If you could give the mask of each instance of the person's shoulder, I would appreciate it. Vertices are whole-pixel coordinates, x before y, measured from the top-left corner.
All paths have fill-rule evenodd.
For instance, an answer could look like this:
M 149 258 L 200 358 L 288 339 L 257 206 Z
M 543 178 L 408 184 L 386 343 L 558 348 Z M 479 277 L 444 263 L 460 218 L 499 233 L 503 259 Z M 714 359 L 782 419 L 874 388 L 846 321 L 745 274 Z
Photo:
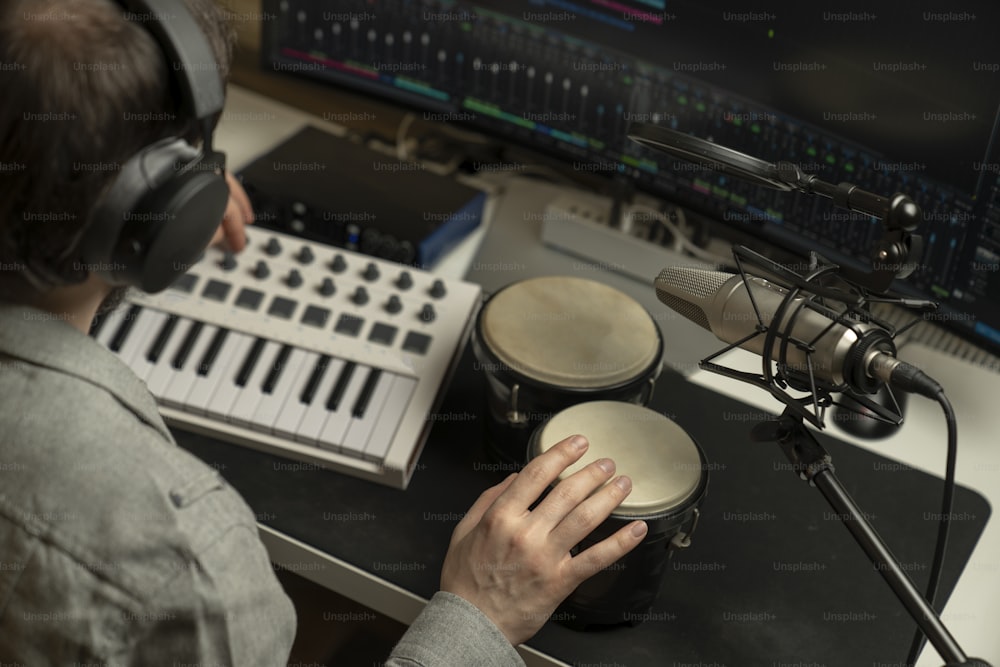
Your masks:
M 178 447 L 107 392 L 101 391 L 81 380 L 35 366 L 24 369 L 24 381 L 0 378 L 0 452 L 0 514 L 27 534 L 40 538 L 50 548 L 58 549 L 90 571 L 101 571 L 106 579 L 141 596 L 160 589 L 235 525 L 255 529 L 254 517 L 240 497 L 223 481 L 218 472 Z

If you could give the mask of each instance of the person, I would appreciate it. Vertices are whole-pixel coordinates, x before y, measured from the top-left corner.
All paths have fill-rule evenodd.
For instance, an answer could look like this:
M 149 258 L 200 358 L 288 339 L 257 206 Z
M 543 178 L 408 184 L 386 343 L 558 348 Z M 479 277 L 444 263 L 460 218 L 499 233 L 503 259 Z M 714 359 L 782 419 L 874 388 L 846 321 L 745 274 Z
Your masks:
M 286 662 L 295 632 L 295 611 L 277 581 L 248 506 L 217 472 L 177 446 L 147 389 L 120 359 L 86 335 L 96 314 L 122 301 L 126 291 L 80 260 L 75 246 L 116 174 L 113 166 L 163 137 L 197 135 L 171 94 L 169 62 L 153 36 L 112 0 L 10 0 L 0 5 L 0 67 L 5 103 L 0 109 L 0 664 L 215 665 L 280 665 Z M 629 494 L 630 480 L 615 476 L 611 460 L 596 461 L 559 483 L 536 508 L 531 507 L 564 469 L 584 455 L 588 441 L 575 435 L 481 495 L 454 530 L 443 567 L 440 588 L 392 652 L 386 665 L 522 665 L 514 646 L 530 638 L 576 585 L 636 547 L 647 530 L 643 521 L 632 522 L 606 540 L 574 556 L 570 550 Z M 210 0 L 185 0 L 215 53 L 221 75 L 227 72 L 232 43 L 223 12 Z M 244 191 L 229 176 L 230 200 L 215 240 L 240 251 L 252 212 Z

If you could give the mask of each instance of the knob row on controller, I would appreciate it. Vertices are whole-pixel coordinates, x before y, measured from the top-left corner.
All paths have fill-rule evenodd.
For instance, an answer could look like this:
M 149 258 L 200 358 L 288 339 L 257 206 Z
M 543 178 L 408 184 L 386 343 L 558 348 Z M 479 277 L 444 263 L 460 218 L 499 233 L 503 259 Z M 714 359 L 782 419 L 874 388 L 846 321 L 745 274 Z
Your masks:
M 404 291 L 413 287 L 413 278 L 409 271 L 403 269 L 392 283 L 399 289 Z M 271 276 L 270 268 L 266 260 L 257 260 L 251 275 L 260 280 L 265 280 Z M 447 294 L 447 289 L 442 279 L 435 279 L 427 292 L 433 299 L 443 299 Z M 376 282 L 381 276 L 381 271 L 374 262 L 369 262 L 361 273 L 361 277 L 369 282 Z M 225 271 L 235 271 L 239 265 L 234 253 L 226 251 L 218 265 Z M 335 273 L 343 273 L 347 268 L 347 263 L 342 254 L 337 252 L 327 267 Z M 284 280 L 285 284 L 294 289 L 304 284 L 299 270 L 291 269 Z M 295 256 L 298 261 L 305 265 L 311 263 L 316 257 L 309 246 L 304 245 Z M 277 238 L 272 237 L 264 247 L 264 252 L 271 256 L 277 256 L 283 250 Z M 331 296 L 336 291 L 330 280 L 325 278 L 319 292 L 325 296 Z

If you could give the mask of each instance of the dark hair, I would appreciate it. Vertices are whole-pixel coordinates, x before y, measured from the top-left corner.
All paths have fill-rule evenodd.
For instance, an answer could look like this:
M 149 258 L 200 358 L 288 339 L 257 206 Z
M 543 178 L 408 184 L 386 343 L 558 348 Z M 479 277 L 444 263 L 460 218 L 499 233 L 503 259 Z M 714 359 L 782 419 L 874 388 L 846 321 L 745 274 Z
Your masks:
M 143 147 L 168 136 L 182 136 L 193 142 L 199 135 L 193 119 L 183 117 L 171 67 L 152 35 L 138 23 L 126 19 L 124 8 L 110 0 L 13 0 L 0 9 L 0 87 L 6 100 L 0 107 L 0 291 L 16 292 L 30 288 L 23 275 L 24 267 L 50 285 L 82 283 L 88 275 L 73 248 L 90 221 L 91 212 L 117 174 L 120 166 Z M 185 0 L 214 50 L 221 77 L 227 77 L 234 37 L 222 8 L 213 0 Z

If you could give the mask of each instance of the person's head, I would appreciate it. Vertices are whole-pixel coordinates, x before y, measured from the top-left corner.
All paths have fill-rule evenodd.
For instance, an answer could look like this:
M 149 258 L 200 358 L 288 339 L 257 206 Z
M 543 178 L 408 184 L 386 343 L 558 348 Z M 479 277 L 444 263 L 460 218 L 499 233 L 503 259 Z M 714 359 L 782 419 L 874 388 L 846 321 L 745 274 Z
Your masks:
M 91 221 L 91 213 L 116 176 L 121 165 L 144 147 L 166 137 L 179 136 L 194 142 L 200 135 L 194 119 L 185 117 L 176 86 L 176 75 L 153 36 L 115 0 L 16 0 L 0 3 L 0 80 L 5 102 L 0 108 L 0 300 L 27 300 L 48 289 L 84 283 L 91 272 L 79 255 L 77 243 Z M 216 0 L 184 0 L 215 52 L 220 78 L 228 75 L 233 35 Z

